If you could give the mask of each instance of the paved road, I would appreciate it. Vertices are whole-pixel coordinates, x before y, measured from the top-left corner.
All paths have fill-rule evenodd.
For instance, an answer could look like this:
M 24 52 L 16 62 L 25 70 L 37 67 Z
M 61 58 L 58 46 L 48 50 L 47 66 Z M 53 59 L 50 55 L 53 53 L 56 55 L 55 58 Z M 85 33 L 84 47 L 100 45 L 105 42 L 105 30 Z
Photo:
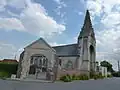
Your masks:
M 28 82 L 14 81 L 0 80 L 0 90 L 120 90 L 120 78 L 113 78 L 111 79 L 97 80 L 81 81 L 76 81 L 68 83 L 63 83 L 59 82 L 53 83 L 48 83 Z

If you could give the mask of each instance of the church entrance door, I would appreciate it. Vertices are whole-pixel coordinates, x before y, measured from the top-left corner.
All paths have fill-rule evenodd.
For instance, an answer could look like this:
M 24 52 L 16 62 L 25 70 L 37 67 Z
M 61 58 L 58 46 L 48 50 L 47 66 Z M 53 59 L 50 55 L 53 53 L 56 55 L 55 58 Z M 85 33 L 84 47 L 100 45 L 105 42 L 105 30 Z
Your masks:
M 31 76 L 35 79 L 43 79 L 41 80 L 46 79 L 46 74 L 47 70 L 48 60 L 46 57 L 47 56 L 41 55 L 32 55 L 31 58 L 30 62 L 31 66 L 30 64 L 29 76 Z

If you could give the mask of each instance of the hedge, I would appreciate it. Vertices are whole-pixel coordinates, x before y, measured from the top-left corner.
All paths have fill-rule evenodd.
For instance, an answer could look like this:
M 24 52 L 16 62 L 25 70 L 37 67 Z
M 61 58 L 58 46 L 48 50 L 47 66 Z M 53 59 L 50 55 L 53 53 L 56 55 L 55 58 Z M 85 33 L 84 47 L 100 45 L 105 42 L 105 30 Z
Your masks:
M 112 76 L 115 77 L 120 77 L 120 72 L 116 72 L 112 73 Z
M 17 70 L 18 64 L 10 64 L 4 63 L 0 63 L 0 72 L 6 72 L 10 74 L 16 74 L 17 72 Z
M 60 80 L 66 82 L 70 82 L 74 80 L 89 80 L 89 77 L 86 75 L 79 75 L 77 76 L 73 74 L 73 75 L 66 74 L 66 75 L 60 77 Z

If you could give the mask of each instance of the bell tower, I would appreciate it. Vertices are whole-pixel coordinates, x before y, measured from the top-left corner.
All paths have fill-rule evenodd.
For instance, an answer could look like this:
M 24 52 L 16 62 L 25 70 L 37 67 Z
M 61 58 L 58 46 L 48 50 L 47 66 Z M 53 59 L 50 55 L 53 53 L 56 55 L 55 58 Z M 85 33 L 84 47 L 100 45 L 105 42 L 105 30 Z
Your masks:
M 95 68 L 96 68 L 95 64 L 96 52 L 96 41 L 94 31 L 92 27 L 92 23 L 91 22 L 89 10 L 87 10 L 86 13 L 84 23 L 82 29 L 81 27 L 81 31 L 78 37 L 78 54 L 80 55 L 80 59 L 79 68 L 81 73 L 86 73 L 84 74 L 90 75 L 90 72 L 93 71 L 95 72 Z

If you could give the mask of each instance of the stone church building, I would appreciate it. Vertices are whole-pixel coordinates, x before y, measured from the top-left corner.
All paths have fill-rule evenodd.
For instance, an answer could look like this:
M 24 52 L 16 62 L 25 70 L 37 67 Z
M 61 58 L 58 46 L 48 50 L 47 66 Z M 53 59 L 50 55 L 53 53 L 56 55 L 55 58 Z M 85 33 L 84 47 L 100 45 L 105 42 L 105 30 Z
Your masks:
M 31 76 L 32 74 L 32 77 L 36 75 L 36 73 L 38 73 L 38 77 L 43 77 L 47 78 L 46 72 L 53 72 L 53 74 L 55 77 L 56 78 L 64 74 L 85 74 L 89 76 L 91 71 L 96 71 L 96 59 L 95 61 L 96 55 L 96 41 L 94 32 L 90 18 L 90 15 L 88 10 L 87 9 L 86 13 L 83 27 L 82 27 L 76 43 L 72 44 L 65 45 L 61 46 L 51 46 L 42 38 L 41 38 L 24 48 L 24 51 L 20 54 L 19 65 L 18 64 L 17 78 L 19 78 L 23 79 Z

